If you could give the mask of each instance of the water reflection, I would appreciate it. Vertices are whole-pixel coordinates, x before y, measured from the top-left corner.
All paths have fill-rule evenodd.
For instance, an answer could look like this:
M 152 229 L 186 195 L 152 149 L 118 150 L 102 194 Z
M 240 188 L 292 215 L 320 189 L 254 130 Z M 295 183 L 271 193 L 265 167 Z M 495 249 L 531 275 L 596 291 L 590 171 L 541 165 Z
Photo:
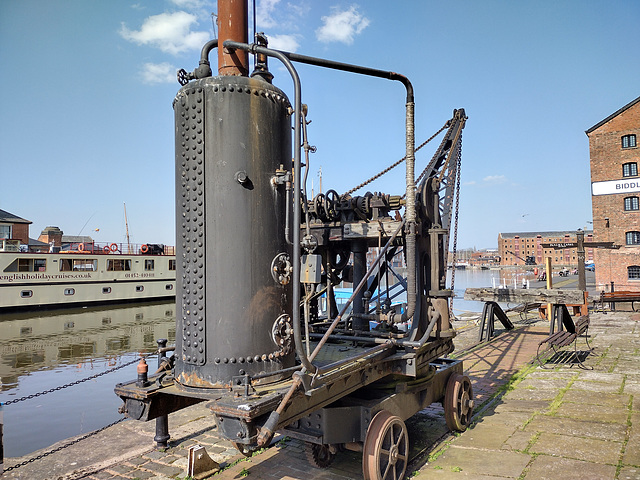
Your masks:
M 0 402 L 5 402 L 47 390 L 91 376 L 135 359 L 139 352 L 155 351 L 157 338 L 167 338 L 170 344 L 175 342 L 174 300 L 148 304 L 86 308 L 80 309 L 0 314 Z M 116 383 L 135 378 L 136 372 L 134 365 L 85 383 L 4 407 L 4 437 L 5 457 L 21 456 L 66 438 L 99 428 L 119 418 L 117 409 L 121 402 L 112 390 Z M 150 366 L 156 361 L 151 359 Z

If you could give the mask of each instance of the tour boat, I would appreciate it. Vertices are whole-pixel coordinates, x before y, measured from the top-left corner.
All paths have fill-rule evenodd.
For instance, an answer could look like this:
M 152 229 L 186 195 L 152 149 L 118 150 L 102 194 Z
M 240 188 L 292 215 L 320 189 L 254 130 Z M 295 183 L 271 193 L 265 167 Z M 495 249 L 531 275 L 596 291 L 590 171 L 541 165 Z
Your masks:
M 25 251 L 18 241 L 3 239 L 0 243 L 0 311 L 8 309 L 28 309 L 81 306 L 98 304 L 134 302 L 175 297 L 176 261 L 174 248 L 156 244 L 135 245 L 112 243 L 108 244 L 88 243 L 68 244 L 61 247 L 51 247 L 48 252 Z

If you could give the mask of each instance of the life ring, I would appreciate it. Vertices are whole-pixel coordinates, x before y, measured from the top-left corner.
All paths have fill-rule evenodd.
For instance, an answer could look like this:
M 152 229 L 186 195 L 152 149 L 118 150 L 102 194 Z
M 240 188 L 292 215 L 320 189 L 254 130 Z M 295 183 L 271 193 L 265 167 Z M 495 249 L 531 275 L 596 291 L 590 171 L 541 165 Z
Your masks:
M 118 249 L 118 247 L 116 243 L 113 243 L 109 245 L 109 248 L 111 252 L 116 252 Z
M 78 251 L 82 252 L 83 250 L 84 252 L 84 244 L 82 243 L 81 242 L 78 246 Z
M 143 254 L 148 252 L 149 251 L 149 247 L 145 244 L 143 244 L 140 249 Z
M 107 247 L 106 244 L 103 248 L 103 252 L 106 254 L 110 253 L 110 249 L 108 245 Z

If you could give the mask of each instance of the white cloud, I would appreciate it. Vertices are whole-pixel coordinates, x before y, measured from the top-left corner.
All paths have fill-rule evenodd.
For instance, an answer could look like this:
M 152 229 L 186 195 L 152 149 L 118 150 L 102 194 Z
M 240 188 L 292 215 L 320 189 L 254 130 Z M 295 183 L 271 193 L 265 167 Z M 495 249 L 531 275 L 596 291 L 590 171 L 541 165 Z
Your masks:
M 506 182 L 507 180 L 505 176 L 503 175 L 491 175 L 483 178 L 483 181 L 486 183 L 497 184 L 501 184 Z
M 166 53 L 177 54 L 193 49 L 200 49 L 209 39 L 209 33 L 202 31 L 190 31 L 193 24 L 197 24 L 197 16 L 180 11 L 173 13 L 164 13 L 148 17 L 144 22 L 140 30 L 130 30 L 123 24 L 119 34 L 125 39 L 141 45 L 148 45 L 157 48 Z
M 288 35 L 284 34 L 282 35 L 268 35 L 268 44 L 269 48 L 291 52 L 296 52 L 300 46 L 295 35 Z
M 149 63 L 144 64 L 141 71 L 141 76 L 144 84 L 176 83 L 176 74 L 177 68 L 166 62 L 164 62 L 159 64 Z
M 344 11 L 340 10 L 339 7 L 332 7 L 332 11 L 331 15 L 321 17 L 323 25 L 316 30 L 316 36 L 319 41 L 327 43 L 334 42 L 340 42 L 349 45 L 353 43 L 355 35 L 359 34 L 369 25 L 370 21 L 358 12 L 356 6 L 351 6 L 348 10 Z
M 189 9 L 193 10 L 202 8 L 206 6 L 206 2 L 203 0 L 171 0 L 171 2 L 180 8 L 185 9 Z
M 272 15 L 275 10 L 277 5 L 281 0 L 259 0 L 256 6 L 256 22 L 260 30 L 261 29 L 270 28 L 278 25 L 277 24 Z

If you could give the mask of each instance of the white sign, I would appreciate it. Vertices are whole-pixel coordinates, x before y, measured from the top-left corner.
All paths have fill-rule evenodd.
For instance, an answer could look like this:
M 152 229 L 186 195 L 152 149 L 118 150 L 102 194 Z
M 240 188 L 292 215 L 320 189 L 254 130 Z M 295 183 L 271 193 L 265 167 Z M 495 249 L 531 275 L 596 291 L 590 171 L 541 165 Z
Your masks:
M 597 182 L 592 182 L 592 195 L 623 194 L 638 192 L 640 192 L 640 179 L 628 180 L 625 179 L 621 180 L 617 180 Z

